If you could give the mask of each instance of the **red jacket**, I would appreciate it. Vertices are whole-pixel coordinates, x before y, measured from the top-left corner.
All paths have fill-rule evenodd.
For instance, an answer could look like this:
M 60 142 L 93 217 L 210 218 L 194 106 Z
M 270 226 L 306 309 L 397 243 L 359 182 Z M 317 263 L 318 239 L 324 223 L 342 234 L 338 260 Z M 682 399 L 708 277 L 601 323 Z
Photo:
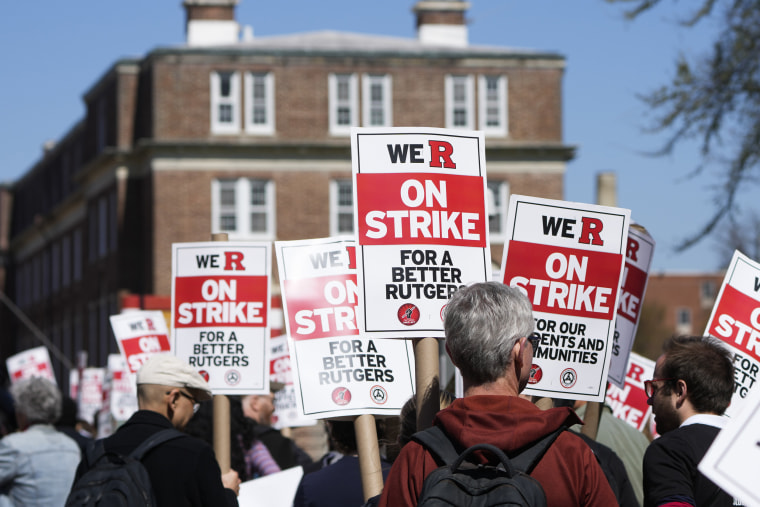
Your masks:
M 564 424 L 569 426 L 581 422 L 570 408 L 557 408 L 543 411 L 531 403 L 518 397 L 506 396 L 470 396 L 456 400 L 450 407 L 439 412 L 433 423 L 441 427 L 453 441 L 458 441 L 463 449 L 481 442 L 492 444 L 509 453 L 548 434 Z M 540 482 L 546 494 L 548 506 L 594 506 L 607 507 L 617 505 L 616 499 L 590 448 L 578 436 L 563 431 L 552 445 L 530 475 Z M 415 506 L 425 477 L 438 467 L 433 457 L 418 442 L 412 441 L 405 446 L 391 468 L 379 505 L 383 507 Z

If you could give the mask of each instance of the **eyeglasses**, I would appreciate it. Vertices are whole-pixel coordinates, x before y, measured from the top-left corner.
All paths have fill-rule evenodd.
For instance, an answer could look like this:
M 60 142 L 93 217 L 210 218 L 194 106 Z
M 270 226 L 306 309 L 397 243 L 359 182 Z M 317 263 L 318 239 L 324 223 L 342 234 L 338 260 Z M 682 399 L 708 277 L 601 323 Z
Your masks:
M 184 397 L 190 400 L 193 404 L 193 413 L 196 414 L 200 407 L 200 405 L 193 396 L 184 392 L 180 390 L 179 389 L 179 394 Z
M 648 398 L 652 398 L 655 395 L 657 388 L 654 384 L 654 382 L 663 381 L 671 381 L 676 379 L 670 378 L 659 378 L 657 379 L 653 379 L 644 381 L 644 387 L 645 393 Z
M 539 336 L 535 335 L 531 335 L 527 337 L 527 339 L 531 344 L 533 348 L 533 352 L 535 356 L 539 351 L 541 338 Z

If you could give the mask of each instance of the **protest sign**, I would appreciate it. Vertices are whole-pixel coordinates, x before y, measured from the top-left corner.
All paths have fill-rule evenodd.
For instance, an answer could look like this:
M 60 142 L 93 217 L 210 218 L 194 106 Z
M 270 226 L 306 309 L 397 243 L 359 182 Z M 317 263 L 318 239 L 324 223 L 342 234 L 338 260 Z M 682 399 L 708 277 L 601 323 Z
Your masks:
M 138 408 L 136 394 L 135 378 L 131 374 L 124 357 L 120 354 L 109 354 L 106 376 L 105 390 L 106 394 L 105 399 L 105 405 L 109 410 L 114 419 L 119 422 L 125 422 Z
M 513 195 L 510 200 L 507 233 L 502 265 L 503 280 L 505 284 L 518 288 L 526 294 L 532 303 L 536 334 L 541 337 L 540 349 L 535 352 L 529 384 L 523 393 L 548 397 L 594 401 L 604 401 L 618 302 L 618 289 L 622 278 L 630 217 L 630 211 L 625 209 Z
M 491 279 L 491 264 L 488 237 L 488 219 L 485 196 L 487 192 L 483 133 L 440 129 L 410 128 L 366 129 L 356 127 L 352 132 L 352 159 L 357 246 L 358 287 L 362 297 L 359 303 L 357 320 L 363 336 L 375 338 L 408 338 L 443 337 L 442 315 L 449 298 L 462 285 Z
M 757 465 L 760 461 L 760 389 L 752 389 L 743 401 L 743 408 L 731 418 L 715 439 L 698 466 L 700 472 L 735 498 L 734 505 L 743 505 L 749 507 L 760 507 L 760 489 L 756 488 L 757 474 Z
M 39 346 L 16 354 L 7 358 L 6 364 L 11 382 L 14 383 L 25 378 L 36 377 L 46 378 L 55 384 L 56 380 L 54 375 L 49 353 L 47 347 Z
M 354 257 L 349 253 L 354 241 L 332 238 L 303 241 L 276 242 L 276 251 L 291 354 L 296 400 L 304 417 L 323 418 L 364 414 L 396 414 L 414 392 L 413 353 L 405 340 L 377 340 L 360 336 L 355 316 L 359 301 L 357 289 Z
M 652 408 L 649 404 L 644 388 L 644 381 L 653 378 L 655 362 L 635 353 L 631 352 L 629 356 L 627 372 L 625 376 L 625 382 L 622 388 L 612 385 L 608 388 L 606 396 L 606 403 L 611 407 L 613 415 L 641 431 L 645 429 L 652 413 Z
M 706 329 L 705 334 L 720 339 L 731 351 L 733 358 L 735 385 L 731 403 L 725 414 L 730 417 L 737 414 L 756 382 L 760 368 L 760 265 L 738 251 L 735 251 L 728 268 Z
M 626 383 L 626 373 L 629 369 L 628 358 L 632 349 L 640 316 L 641 306 L 646 290 L 649 270 L 653 257 L 655 242 L 643 227 L 632 224 L 629 229 L 626 250 L 626 258 L 623 279 L 621 283 L 618 308 L 608 379 L 615 387 L 623 388 Z
M 304 417 L 297 404 L 291 364 L 291 356 L 289 351 L 287 334 L 271 338 L 270 382 L 273 392 L 273 404 L 275 408 L 271 421 L 272 427 L 279 429 L 290 427 L 309 426 L 315 424 L 315 419 Z
M 110 316 L 110 322 L 120 351 L 127 365 L 129 374 L 134 377 L 141 366 L 152 354 L 171 351 L 168 331 L 162 311 L 129 311 L 121 314 Z
M 78 410 L 78 417 L 92 424 L 95 422 L 96 416 L 103 406 L 103 390 L 105 378 L 105 368 L 88 367 L 82 370 L 81 376 L 78 388 L 77 398 Z
M 173 324 L 172 331 L 173 352 L 199 371 L 207 380 L 213 394 L 269 394 L 268 318 L 271 268 L 271 247 L 270 243 L 240 242 L 173 243 L 172 270 L 173 275 L 172 294 Z

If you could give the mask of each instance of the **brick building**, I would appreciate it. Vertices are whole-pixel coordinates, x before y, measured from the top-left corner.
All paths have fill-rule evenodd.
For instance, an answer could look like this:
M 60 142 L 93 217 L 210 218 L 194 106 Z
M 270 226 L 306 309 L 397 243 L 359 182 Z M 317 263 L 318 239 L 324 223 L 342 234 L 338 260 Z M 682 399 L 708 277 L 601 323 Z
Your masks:
M 706 273 L 675 273 L 656 272 L 650 273 L 646 292 L 642 306 L 640 321 L 634 345 L 634 351 L 655 360 L 661 353 L 662 342 L 673 334 L 702 334 L 705 330 L 719 291 L 725 276 L 724 272 Z
M 125 295 L 137 295 L 148 305 L 169 300 L 172 242 L 207 241 L 213 232 L 227 232 L 231 240 L 293 240 L 352 231 L 350 126 L 421 126 L 484 130 L 486 138 L 487 169 L 493 204 L 490 215 L 494 261 L 500 260 L 509 192 L 559 199 L 563 198 L 563 174 L 575 150 L 562 139 L 562 79 L 566 60 L 559 54 L 498 47 L 480 47 L 469 44 L 465 2 L 421 0 L 412 5 L 418 28 L 416 39 L 325 31 L 255 38 L 241 29 L 235 17 L 236 0 L 185 0 L 187 39 L 184 45 L 154 49 L 142 58 L 117 60 L 85 94 L 86 114 L 8 190 L 12 198 L 4 291 L 67 358 L 73 359 L 77 350 L 89 350 L 90 365 L 104 365 L 108 354 L 117 351 L 107 316 L 119 312 Z M 2 357 L 38 344 L 32 332 L 4 309 Z M 61 385 L 67 385 L 64 365 L 53 360 Z

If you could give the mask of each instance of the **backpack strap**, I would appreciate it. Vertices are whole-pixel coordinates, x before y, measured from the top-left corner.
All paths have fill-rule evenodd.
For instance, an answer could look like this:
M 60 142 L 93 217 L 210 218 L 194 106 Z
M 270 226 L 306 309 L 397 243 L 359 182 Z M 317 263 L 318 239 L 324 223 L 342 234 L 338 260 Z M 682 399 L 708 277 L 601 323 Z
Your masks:
M 433 426 L 412 435 L 411 439 L 421 444 L 434 455 L 435 458 L 446 465 L 451 465 L 456 461 L 460 454 L 455 448 L 448 436 L 437 426 Z
M 147 439 L 129 454 L 129 456 L 137 460 L 141 460 L 146 453 L 155 447 L 169 440 L 184 436 L 185 434 L 173 428 L 167 428 L 156 433 Z
M 92 468 L 98 460 L 100 460 L 106 453 L 104 445 L 103 439 L 98 439 L 87 443 L 83 457 L 88 470 L 89 469 Z
M 511 459 L 513 466 L 526 474 L 530 474 L 552 444 L 560 434 L 568 428 L 562 424 L 558 429 L 533 443 L 513 457 Z

